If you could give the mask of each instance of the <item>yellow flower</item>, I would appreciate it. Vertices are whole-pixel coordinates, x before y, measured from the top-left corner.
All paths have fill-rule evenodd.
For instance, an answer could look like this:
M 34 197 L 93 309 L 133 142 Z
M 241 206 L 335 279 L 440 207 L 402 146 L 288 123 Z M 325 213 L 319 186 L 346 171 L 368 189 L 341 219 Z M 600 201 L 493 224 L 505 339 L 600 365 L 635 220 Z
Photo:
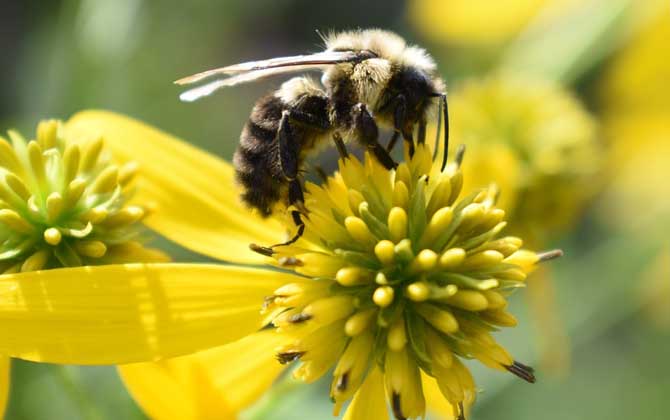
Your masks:
M 559 16 L 571 8 L 580 3 L 575 0 L 509 0 L 493 2 L 486 0 L 471 0 L 467 1 L 453 0 L 412 0 L 410 4 L 409 13 L 415 28 L 434 41 L 468 45 L 494 46 L 510 40 L 515 36 L 541 11 L 550 16 Z
M 670 77 L 670 65 L 661 52 L 667 49 L 667 40 L 670 35 L 670 8 L 665 2 L 663 12 L 632 40 L 630 44 L 616 57 L 604 77 L 601 87 L 601 97 L 605 113 L 603 118 L 605 135 L 611 147 L 608 157 L 608 177 L 611 181 L 602 200 L 601 213 L 604 219 L 610 221 L 612 226 L 651 238 L 665 239 L 663 232 L 667 230 L 670 213 L 670 184 L 666 181 L 670 175 L 670 94 L 667 81 Z M 642 203 L 645 211 L 639 211 Z
M 280 247 L 269 261 L 281 270 L 212 264 L 131 264 L 86 268 L 73 268 L 0 276 L 0 325 L 7 338 L 0 343 L 0 352 L 30 360 L 84 364 L 114 364 L 153 361 L 187 355 L 177 359 L 120 368 L 127 386 L 151 416 L 163 418 L 177 412 L 185 418 L 204 418 L 215 410 L 225 419 L 259 396 L 281 372 L 281 363 L 300 362 L 295 375 L 309 382 L 335 367 L 331 394 L 337 410 L 350 399 L 345 419 L 387 418 L 384 390 L 396 417 L 419 417 L 425 412 L 424 387 L 432 395 L 436 386 L 453 405 L 474 400 L 475 386 L 462 358 L 475 358 L 488 366 L 534 381 L 532 369 L 515 361 L 490 335 L 497 326 L 513 326 L 517 321 L 505 310 L 509 292 L 521 285 L 536 263 L 560 255 L 556 252 L 540 254 L 520 249 L 523 241 L 514 237 L 497 237 L 504 224 L 504 212 L 495 207 L 496 189 L 481 190 L 460 197 L 462 174 L 456 162 L 442 172 L 434 166 L 428 148 L 419 147 L 414 158 L 400 165 L 396 173 L 384 170 L 372 158 L 340 160 L 340 170 L 323 186 L 309 184 L 306 205 L 310 210 L 305 236 L 292 246 Z M 145 223 L 184 246 L 227 261 L 259 261 L 247 251 L 250 242 L 275 243 L 286 233 L 279 222 L 257 218 L 239 204 L 230 166 L 165 134 L 124 117 L 104 112 L 89 111 L 75 116 L 67 123 L 68 134 L 81 139 L 104 133 L 118 161 L 139 157 L 142 171 L 136 199 L 152 201 L 156 210 Z M 76 275 L 76 285 L 66 282 Z
M 63 133 L 60 122 L 48 119 L 37 126 L 36 139 L 28 142 L 17 132 L 9 131 L 10 142 L 0 136 L 0 262 L 0 271 L 7 273 L 27 272 L 52 268 L 139 261 L 166 261 L 167 257 L 159 251 L 145 248 L 137 240 L 140 233 L 139 222 L 146 213 L 140 205 L 129 205 L 132 183 L 137 167 L 131 161 L 120 168 L 110 163 L 105 151 L 103 138 L 97 137 L 86 143 L 78 143 Z M 10 358 L 0 356 L 0 417 L 4 411 L 9 387 Z M 21 293 L 25 285 L 19 284 L 16 291 Z
M 482 188 L 496 181 L 501 188 L 500 206 L 508 212 L 511 230 L 529 237 L 532 243 L 542 243 L 547 236 L 567 227 L 574 221 L 587 200 L 597 191 L 601 149 L 596 138 L 596 124 L 577 99 L 556 84 L 504 74 L 482 80 L 472 80 L 454 90 L 450 98 L 452 132 L 455 140 L 468 145 L 468 158 L 464 163 L 464 170 L 468 175 L 463 189 Z

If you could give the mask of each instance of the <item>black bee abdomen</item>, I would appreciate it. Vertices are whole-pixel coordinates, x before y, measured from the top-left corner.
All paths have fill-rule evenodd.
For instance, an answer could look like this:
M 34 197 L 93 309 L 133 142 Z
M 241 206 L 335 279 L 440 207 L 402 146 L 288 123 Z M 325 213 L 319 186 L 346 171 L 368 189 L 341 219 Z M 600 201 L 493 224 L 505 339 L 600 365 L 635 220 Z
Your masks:
M 277 145 L 275 141 L 283 106 L 281 101 L 272 95 L 268 95 L 257 102 L 241 134 L 239 145 L 233 157 L 237 180 L 243 188 L 242 200 L 251 207 L 258 209 L 263 216 L 271 215 L 273 205 L 281 199 L 283 186 L 285 182 L 277 163 L 279 159 Z

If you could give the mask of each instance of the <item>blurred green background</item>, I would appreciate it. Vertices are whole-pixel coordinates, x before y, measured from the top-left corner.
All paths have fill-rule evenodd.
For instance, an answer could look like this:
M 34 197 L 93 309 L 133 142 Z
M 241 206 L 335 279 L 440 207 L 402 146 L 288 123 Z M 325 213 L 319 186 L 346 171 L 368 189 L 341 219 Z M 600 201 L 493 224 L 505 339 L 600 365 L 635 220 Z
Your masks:
M 519 292 L 512 301 L 521 326 L 498 334 L 499 340 L 520 360 L 538 367 L 539 382 L 532 386 L 500 373 L 473 365 L 480 393 L 470 419 L 666 419 L 670 410 L 670 258 L 667 233 L 670 226 L 670 99 L 669 47 L 670 9 L 667 1 L 586 0 L 509 0 L 496 2 L 473 0 L 304 1 L 230 1 L 69 0 L 65 1 L 3 1 L 0 16 L 0 128 L 32 133 L 38 119 L 52 117 L 65 119 L 80 109 L 103 108 L 125 113 L 174 134 L 229 160 L 255 99 L 282 80 L 237 87 L 193 104 L 180 103 L 173 79 L 224 64 L 318 50 L 321 42 L 315 31 L 378 27 L 395 31 L 408 40 L 426 47 L 436 59 L 451 91 L 457 91 L 464 80 L 482 80 L 501 71 L 557 84 L 578 98 L 595 119 L 599 154 L 597 182 L 574 187 L 591 191 L 578 205 L 568 223 L 545 232 L 537 243 L 544 248 L 562 247 L 567 255 L 541 274 L 534 293 Z M 8 419 L 140 419 L 145 417 L 128 396 L 112 367 L 49 366 L 14 361 Z M 244 415 L 249 419 L 331 419 L 326 381 L 318 387 L 287 386 L 275 391 Z M 177 260 L 203 259 L 162 241 Z M 458 119 L 459 107 L 450 110 Z M 553 194 L 551 187 L 540 194 Z

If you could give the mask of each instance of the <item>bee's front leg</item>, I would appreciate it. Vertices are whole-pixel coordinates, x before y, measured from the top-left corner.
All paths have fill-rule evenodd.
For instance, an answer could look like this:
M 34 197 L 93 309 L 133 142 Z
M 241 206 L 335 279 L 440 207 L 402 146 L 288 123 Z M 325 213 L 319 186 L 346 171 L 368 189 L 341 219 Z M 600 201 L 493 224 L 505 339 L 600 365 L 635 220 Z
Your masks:
M 386 149 L 378 142 L 379 133 L 377 125 L 374 119 L 367 109 L 366 104 L 358 103 L 352 108 L 352 119 L 354 127 L 358 134 L 361 143 L 373 152 L 378 161 L 387 169 L 393 169 L 397 167 L 397 163 L 393 160 Z

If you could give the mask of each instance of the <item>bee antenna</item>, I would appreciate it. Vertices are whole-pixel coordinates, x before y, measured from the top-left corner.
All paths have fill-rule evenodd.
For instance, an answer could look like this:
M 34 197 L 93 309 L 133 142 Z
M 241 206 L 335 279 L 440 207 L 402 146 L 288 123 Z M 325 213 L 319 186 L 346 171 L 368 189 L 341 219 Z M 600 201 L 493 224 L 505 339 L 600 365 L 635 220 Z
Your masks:
M 448 112 L 447 95 L 445 91 L 440 97 L 440 107 L 442 111 L 442 116 L 444 120 L 444 124 L 443 157 L 441 168 L 442 172 L 447 164 L 449 141 L 449 125 Z

